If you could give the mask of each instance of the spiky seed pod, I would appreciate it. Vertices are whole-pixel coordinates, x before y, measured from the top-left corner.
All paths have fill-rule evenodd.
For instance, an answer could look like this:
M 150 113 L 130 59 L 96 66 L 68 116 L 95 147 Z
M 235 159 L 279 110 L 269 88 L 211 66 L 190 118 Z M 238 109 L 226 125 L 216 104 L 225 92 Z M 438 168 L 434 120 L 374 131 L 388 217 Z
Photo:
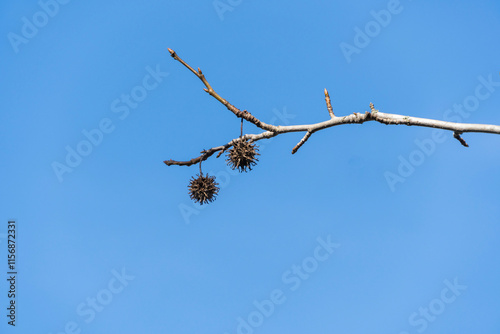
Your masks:
M 203 174 L 198 174 L 196 179 L 194 176 L 190 181 L 188 188 L 190 197 L 194 202 L 200 203 L 200 205 L 206 204 L 215 200 L 220 188 L 219 189 L 218 184 L 215 180 L 215 176 L 209 176 L 207 173 L 205 177 Z
M 256 165 L 258 160 L 257 156 L 261 154 L 257 153 L 259 147 L 255 144 L 247 141 L 241 140 L 237 140 L 234 144 L 232 148 L 228 151 L 227 156 L 226 162 L 233 170 L 237 169 L 241 172 L 247 172 L 247 169 L 250 170 Z

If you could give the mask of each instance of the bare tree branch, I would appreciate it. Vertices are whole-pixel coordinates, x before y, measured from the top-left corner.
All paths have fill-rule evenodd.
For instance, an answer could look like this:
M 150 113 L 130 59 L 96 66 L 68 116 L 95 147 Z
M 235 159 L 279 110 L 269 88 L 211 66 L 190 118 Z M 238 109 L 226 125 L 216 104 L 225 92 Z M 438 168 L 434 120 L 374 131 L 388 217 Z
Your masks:
M 383 113 L 376 109 L 372 103 L 370 103 L 370 110 L 363 113 L 355 113 L 345 116 L 335 116 L 328 91 L 325 89 L 325 99 L 330 118 L 329 120 L 312 124 L 295 125 L 285 126 L 276 126 L 262 122 L 246 110 L 240 110 L 216 93 L 200 70 L 196 71 L 184 61 L 172 50 L 168 49 L 172 57 L 184 65 L 203 82 L 206 88 L 204 90 L 220 102 L 229 110 L 238 117 L 244 119 L 266 131 L 259 134 L 248 134 L 232 140 L 224 145 L 212 148 L 202 151 L 200 156 L 187 161 L 181 161 L 167 160 L 163 162 L 168 166 L 175 165 L 189 166 L 198 163 L 207 159 L 216 152 L 219 152 L 217 158 L 237 141 L 242 139 L 254 142 L 263 139 L 267 139 L 284 133 L 295 132 L 307 132 L 299 143 L 292 150 L 292 154 L 296 153 L 299 148 L 307 141 L 314 132 L 335 126 L 346 124 L 361 124 L 370 121 L 374 121 L 388 125 L 400 125 L 426 127 L 453 131 L 453 135 L 463 146 L 468 147 L 468 145 L 460 135 L 466 132 L 470 132 L 500 134 L 500 125 L 462 123 L 458 123 L 394 114 Z

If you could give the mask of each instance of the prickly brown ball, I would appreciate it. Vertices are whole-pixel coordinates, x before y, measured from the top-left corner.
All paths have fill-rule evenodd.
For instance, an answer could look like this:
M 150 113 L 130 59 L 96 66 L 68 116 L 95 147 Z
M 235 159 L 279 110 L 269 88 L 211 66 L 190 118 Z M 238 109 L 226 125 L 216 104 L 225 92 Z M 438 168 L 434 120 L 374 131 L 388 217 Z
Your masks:
M 258 160 L 257 156 L 261 154 L 257 153 L 259 147 L 253 143 L 241 140 L 238 140 L 228 152 L 226 162 L 233 170 L 237 169 L 241 172 L 247 172 L 247 169 L 250 170 L 256 165 Z
M 193 201 L 202 204 L 200 205 L 206 204 L 215 200 L 218 194 L 219 190 L 218 184 L 215 180 L 215 176 L 209 176 L 207 173 L 205 177 L 203 174 L 198 174 L 196 179 L 194 176 L 190 181 L 188 188 L 190 197 Z

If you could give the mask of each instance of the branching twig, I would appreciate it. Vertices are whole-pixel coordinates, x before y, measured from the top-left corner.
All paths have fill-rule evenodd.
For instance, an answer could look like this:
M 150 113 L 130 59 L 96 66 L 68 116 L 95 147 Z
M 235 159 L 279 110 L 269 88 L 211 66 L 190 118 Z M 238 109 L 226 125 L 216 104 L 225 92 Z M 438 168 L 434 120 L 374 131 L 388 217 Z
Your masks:
M 262 122 L 246 110 L 242 111 L 231 104 L 214 91 L 199 68 L 197 72 L 179 57 L 173 50 L 168 49 L 172 57 L 181 63 L 199 78 L 204 84 L 206 88 L 204 90 L 219 101 L 229 110 L 238 117 L 246 120 L 266 131 L 259 134 L 248 134 L 232 140 L 227 144 L 202 151 L 202 155 L 187 161 L 180 161 L 168 160 L 163 162 L 167 165 L 178 165 L 189 166 L 205 160 L 212 156 L 215 152 L 219 152 L 218 157 L 229 148 L 239 139 L 248 140 L 254 142 L 263 139 L 267 139 L 284 133 L 295 132 L 307 132 L 302 139 L 292 150 L 292 154 L 296 153 L 299 148 L 305 143 L 314 132 L 335 126 L 346 124 L 360 124 L 370 121 L 374 121 L 388 125 L 402 125 L 426 127 L 452 131 L 454 132 L 454 137 L 464 146 L 468 147 L 467 143 L 459 136 L 463 133 L 470 132 L 500 134 L 500 126 L 496 125 L 461 123 L 449 122 L 437 120 L 394 114 L 383 113 L 376 109 L 372 103 L 370 103 L 370 112 L 360 113 L 355 113 L 345 116 L 335 116 L 331 105 L 331 101 L 327 90 L 324 91 L 328 111 L 331 119 L 321 122 L 313 124 L 294 125 L 286 126 L 276 126 Z

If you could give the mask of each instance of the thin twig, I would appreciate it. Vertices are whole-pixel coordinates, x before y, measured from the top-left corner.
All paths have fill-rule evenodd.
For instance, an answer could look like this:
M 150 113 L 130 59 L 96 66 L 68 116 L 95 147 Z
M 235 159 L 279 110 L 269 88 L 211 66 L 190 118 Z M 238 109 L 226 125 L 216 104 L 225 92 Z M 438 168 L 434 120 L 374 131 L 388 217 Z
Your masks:
M 171 159 L 169 160 L 165 160 L 164 163 L 168 166 L 175 165 L 190 166 L 194 164 L 196 164 L 202 161 L 206 160 L 216 152 L 221 150 L 224 149 L 224 146 L 220 146 L 218 147 L 212 148 L 208 150 L 202 152 L 203 154 L 196 158 L 186 161 L 176 161 Z
M 173 159 L 162 161 L 168 166 L 176 165 L 181 166 L 190 166 L 199 162 L 207 160 L 210 157 L 216 152 L 220 153 L 215 157 L 219 158 L 222 153 L 228 149 L 233 146 L 236 141 L 241 140 L 252 142 L 258 141 L 262 139 L 268 139 L 273 137 L 277 135 L 277 133 L 269 131 L 258 134 L 247 134 L 241 137 L 236 138 L 224 145 L 212 148 L 201 152 L 202 154 L 199 156 L 190 160 L 183 161 L 171 160 Z
M 308 131 L 301 140 L 292 150 L 292 154 L 295 154 L 298 150 L 309 138 L 312 134 L 312 132 Z
M 187 68 L 201 80 L 205 86 L 204 90 L 216 99 L 221 103 L 229 110 L 238 117 L 243 118 L 248 121 L 254 124 L 258 127 L 264 130 L 270 131 L 274 131 L 278 127 L 262 122 L 246 110 L 242 111 L 231 104 L 226 100 L 219 95 L 211 86 L 205 77 L 200 68 L 196 72 L 194 69 L 178 56 L 176 52 L 169 48 L 168 50 L 173 58 L 183 64 Z

